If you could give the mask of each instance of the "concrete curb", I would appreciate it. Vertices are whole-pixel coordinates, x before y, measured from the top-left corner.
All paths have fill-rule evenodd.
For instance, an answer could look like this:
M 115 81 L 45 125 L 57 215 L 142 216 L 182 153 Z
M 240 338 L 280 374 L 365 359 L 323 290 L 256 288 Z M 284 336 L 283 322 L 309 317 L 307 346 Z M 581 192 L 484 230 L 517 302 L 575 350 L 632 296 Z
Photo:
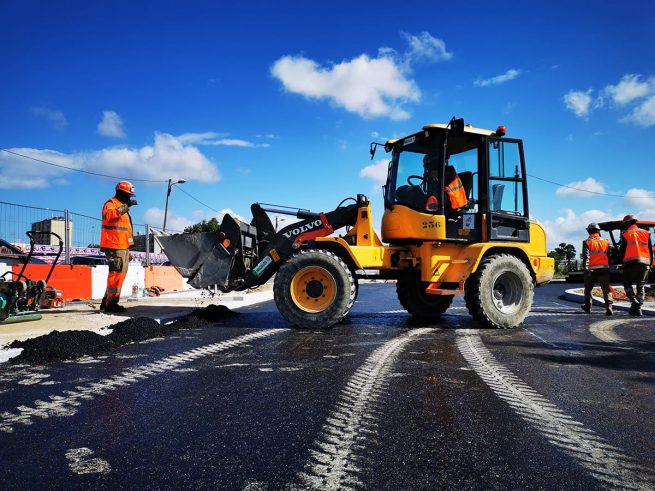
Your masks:
M 566 300 L 582 304 L 584 303 L 584 294 L 573 291 L 581 288 L 575 288 L 566 290 L 564 296 Z M 655 304 L 650 302 L 641 307 L 643 315 L 651 316 L 655 316 Z M 614 311 L 629 311 L 630 305 L 628 302 L 614 302 L 613 307 Z M 603 299 L 592 295 L 592 305 L 603 307 L 605 307 L 605 303 Z

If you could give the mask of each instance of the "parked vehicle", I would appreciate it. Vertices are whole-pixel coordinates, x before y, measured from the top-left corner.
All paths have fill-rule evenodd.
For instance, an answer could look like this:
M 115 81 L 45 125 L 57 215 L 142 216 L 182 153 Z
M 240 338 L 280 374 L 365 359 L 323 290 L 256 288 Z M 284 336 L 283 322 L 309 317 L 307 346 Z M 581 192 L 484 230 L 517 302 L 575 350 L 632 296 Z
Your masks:
M 85 265 L 89 266 L 108 265 L 108 262 L 105 256 L 75 256 L 70 258 L 70 264 L 75 265 Z
M 29 256 L 22 251 L 10 243 L 0 238 L 0 262 L 9 265 L 20 264 L 24 264 Z M 45 264 L 46 262 L 38 258 L 31 257 L 28 262 L 35 264 Z

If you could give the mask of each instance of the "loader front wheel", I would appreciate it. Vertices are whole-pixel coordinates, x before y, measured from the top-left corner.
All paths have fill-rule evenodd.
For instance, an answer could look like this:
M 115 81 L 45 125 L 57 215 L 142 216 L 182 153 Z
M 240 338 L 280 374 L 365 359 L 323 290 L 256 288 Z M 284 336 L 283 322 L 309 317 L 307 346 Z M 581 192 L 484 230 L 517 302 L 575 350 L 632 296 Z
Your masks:
M 408 275 L 402 277 L 397 280 L 396 288 L 399 301 L 404 309 L 415 317 L 426 320 L 437 319 L 448 309 L 453 300 L 453 295 L 440 295 L 428 294 L 425 290 L 428 284 L 420 281 L 419 275 Z
M 274 299 L 280 313 L 291 323 L 302 328 L 327 328 L 337 323 L 351 310 L 356 294 L 356 281 L 347 265 L 333 253 L 320 249 L 308 249 L 300 252 L 289 258 L 280 268 L 274 280 Z
M 532 305 L 534 293 L 534 287 L 532 278 L 525 264 L 517 257 L 507 254 L 500 254 L 486 257 L 479 266 L 477 271 L 468 279 L 465 288 L 465 301 L 469 312 L 475 319 L 486 327 L 495 328 L 513 328 L 519 326 L 528 314 Z

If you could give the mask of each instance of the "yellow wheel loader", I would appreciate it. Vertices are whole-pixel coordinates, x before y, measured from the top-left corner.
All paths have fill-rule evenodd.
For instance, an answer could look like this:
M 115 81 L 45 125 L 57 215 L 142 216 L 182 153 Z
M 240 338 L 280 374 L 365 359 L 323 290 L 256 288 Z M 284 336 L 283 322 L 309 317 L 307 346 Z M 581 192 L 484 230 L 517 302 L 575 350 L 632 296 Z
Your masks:
M 219 233 L 163 235 L 157 238 L 171 262 L 193 287 L 201 288 L 214 285 L 224 292 L 254 288 L 274 277 L 274 299 L 281 314 L 291 323 L 302 328 L 325 328 L 339 322 L 350 312 L 358 294 L 358 279 L 395 279 L 399 302 L 412 316 L 435 320 L 449 308 L 455 295 L 463 294 L 468 311 L 483 327 L 512 328 L 521 324 L 531 308 L 534 288 L 552 280 L 555 262 L 547 256 L 545 229 L 529 216 L 527 182 L 522 140 L 507 138 L 502 125 L 495 131 L 479 129 L 454 118 L 447 124 L 431 124 L 404 138 L 371 144 L 371 160 L 380 146 L 390 155 L 387 181 L 383 188 L 385 212 L 382 218 L 381 237 L 375 232 L 369 200 L 363 195 L 344 200 L 336 209 L 322 213 L 256 203 L 251 206 L 253 218 L 249 224 L 225 214 Z M 276 231 L 267 212 L 294 215 L 300 220 Z

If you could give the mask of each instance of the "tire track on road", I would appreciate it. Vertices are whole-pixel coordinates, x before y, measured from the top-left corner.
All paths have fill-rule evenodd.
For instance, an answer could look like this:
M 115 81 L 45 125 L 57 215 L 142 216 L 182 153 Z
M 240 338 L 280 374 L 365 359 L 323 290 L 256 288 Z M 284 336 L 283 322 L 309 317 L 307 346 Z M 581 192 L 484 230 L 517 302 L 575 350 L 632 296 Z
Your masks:
M 620 449 L 613 446 L 594 432 L 560 410 L 547 399 L 521 380 L 497 361 L 490 351 L 485 347 L 477 331 L 459 333 L 457 345 L 462 355 L 484 382 L 524 420 L 535 428 L 550 442 L 572 457 L 595 478 L 608 485 L 622 489 L 651 490 L 655 485 L 654 476 L 642 468 L 633 458 L 628 456 Z
M 646 319 L 641 319 L 628 318 L 624 319 L 609 319 L 592 323 L 589 328 L 590 333 L 600 340 L 605 342 L 616 343 L 622 343 L 626 341 L 625 339 L 615 333 L 613 329 L 619 325 L 642 321 L 648 321 L 652 322 L 652 320 Z
M 352 489 L 364 486 L 357 476 L 361 471 L 361 452 L 370 436 L 375 433 L 376 425 L 375 414 L 380 398 L 388 386 L 390 373 L 397 357 L 407 345 L 417 337 L 437 330 L 430 328 L 423 328 L 410 331 L 392 340 L 375 350 L 349 380 L 346 386 L 341 393 L 335 408 L 329 416 L 319 436 L 310 451 L 311 457 L 304 470 L 298 476 L 303 484 L 303 488 L 318 489 Z
M 220 342 L 211 344 L 166 357 L 158 361 L 127 369 L 119 374 L 87 385 L 75 387 L 75 390 L 66 390 L 59 395 L 49 395 L 49 401 L 36 400 L 32 407 L 22 405 L 17 407 L 15 413 L 7 412 L 0 413 L 0 432 L 12 433 L 16 425 L 31 425 L 36 418 L 47 419 L 53 417 L 62 417 L 75 415 L 83 401 L 90 401 L 107 393 L 136 383 L 154 376 L 174 370 L 185 364 L 247 343 L 254 340 L 274 335 L 289 329 L 269 329 L 248 334 Z

